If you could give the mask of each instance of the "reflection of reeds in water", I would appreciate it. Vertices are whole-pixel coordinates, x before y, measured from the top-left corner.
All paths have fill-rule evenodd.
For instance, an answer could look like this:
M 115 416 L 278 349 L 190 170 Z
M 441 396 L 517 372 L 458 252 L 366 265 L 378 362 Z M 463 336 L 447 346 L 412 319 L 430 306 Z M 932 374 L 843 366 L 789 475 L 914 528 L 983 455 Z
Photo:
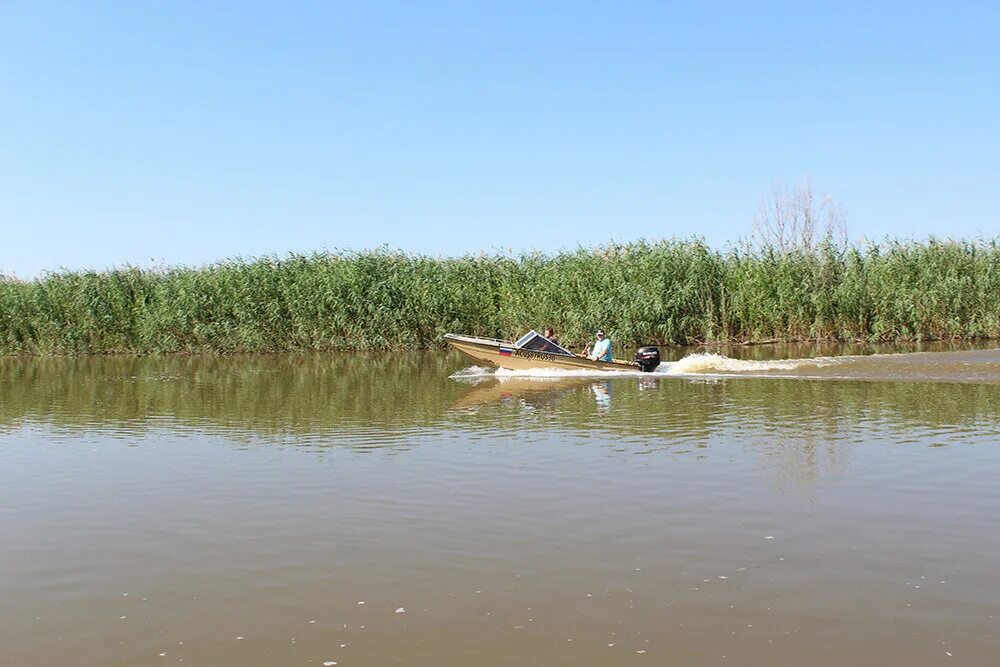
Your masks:
M 27 421 L 45 421 L 70 427 L 138 422 L 155 417 L 259 433 L 345 433 L 360 427 L 391 429 L 442 426 L 508 429 L 557 428 L 618 434 L 663 443 L 694 439 L 700 441 L 722 430 L 747 427 L 765 434 L 809 433 L 830 439 L 860 423 L 881 423 L 909 428 L 949 424 L 961 429 L 997 423 L 1000 413 L 1000 395 L 995 385 L 747 379 L 701 382 L 665 377 L 644 376 L 605 381 L 600 392 L 592 391 L 593 379 L 489 381 L 470 386 L 447 378 L 465 362 L 456 354 L 421 353 L 382 355 L 323 354 L 228 357 L 200 356 L 174 357 L 0 358 L 0 424 L 11 425 Z M 510 418 L 518 406 L 547 407 L 547 419 Z
M 134 422 L 162 415 L 186 423 L 268 434 L 328 432 L 367 423 L 371 428 L 427 424 L 442 414 L 451 398 L 462 390 L 444 379 L 450 367 L 446 356 L 427 352 L 402 355 L 371 355 L 317 354 L 262 356 L 87 357 L 81 358 L 0 358 L 0 424 L 39 419 L 70 427 L 96 425 L 113 428 L 115 423 Z
M 159 430 L 217 433 L 231 440 L 359 448 L 406 448 L 452 436 L 463 438 L 562 438 L 576 444 L 603 447 L 629 454 L 705 455 L 736 446 L 753 451 L 777 486 L 813 495 L 817 479 L 846 466 L 855 447 L 873 439 L 941 445 L 983 442 L 1000 434 L 1000 394 L 994 385 L 751 379 L 698 381 L 649 376 L 600 381 L 589 378 L 551 381 L 534 379 L 488 380 L 470 386 L 447 378 L 465 362 L 457 355 L 422 353 L 410 355 L 280 355 L 257 357 L 123 357 L 0 359 L 0 432 L 33 423 L 71 433 L 84 431 L 131 437 Z
M 381 251 L 355 254 L 298 256 L 218 263 L 204 268 L 157 271 L 61 272 L 33 281 L 0 280 L 0 353 L 173 352 L 179 351 L 244 352 L 411 348 L 439 345 L 445 332 L 514 337 L 529 329 L 552 324 L 568 345 L 582 344 L 596 325 L 606 327 L 619 346 L 658 343 L 808 339 L 873 340 L 1000 337 L 1000 249 L 995 242 L 892 242 L 859 250 L 829 247 L 793 252 L 714 250 L 697 240 L 641 243 L 552 255 L 488 256 L 439 259 Z

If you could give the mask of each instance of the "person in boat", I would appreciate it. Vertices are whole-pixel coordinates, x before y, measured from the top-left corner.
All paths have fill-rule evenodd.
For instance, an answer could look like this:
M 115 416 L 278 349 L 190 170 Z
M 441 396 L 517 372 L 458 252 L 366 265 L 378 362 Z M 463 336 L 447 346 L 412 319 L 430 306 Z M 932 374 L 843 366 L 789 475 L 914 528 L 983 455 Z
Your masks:
M 552 328 L 547 326 L 544 331 L 544 337 L 551 342 L 556 345 L 560 345 L 558 338 L 556 337 Z
M 602 329 L 598 329 L 595 333 L 597 340 L 586 356 L 589 359 L 596 361 L 604 361 L 608 362 L 612 361 L 611 341 L 606 337 L 605 333 Z

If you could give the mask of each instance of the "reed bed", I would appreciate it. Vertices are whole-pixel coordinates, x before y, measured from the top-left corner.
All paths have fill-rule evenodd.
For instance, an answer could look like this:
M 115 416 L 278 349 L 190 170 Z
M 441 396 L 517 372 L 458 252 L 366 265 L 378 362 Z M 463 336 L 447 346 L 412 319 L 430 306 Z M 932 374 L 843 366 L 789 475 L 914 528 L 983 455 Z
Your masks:
M 552 325 L 566 342 L 575 345 L 588 340 L 593 329 L 602 325 L 619 345 L 717 343 L 806 340 L 877 341 L 1000 338 L 1000 248 L 997 240 L 941 241 L 933 239 L 842 248 L 830 244 L 787 252 L 742 246 L 718 251 L 699 240 L 642 242 L 553 254 L 531 253 L 434 258 L 384 250 L 224 261 L 203 267 L 148 270 L 127 267 L 108 271 L 57 272 L 29 282 L 0 278 L 0 354 L 199 353 L 411 349 L 441 346 L 446 331 L 510 339 L 529 329 Z

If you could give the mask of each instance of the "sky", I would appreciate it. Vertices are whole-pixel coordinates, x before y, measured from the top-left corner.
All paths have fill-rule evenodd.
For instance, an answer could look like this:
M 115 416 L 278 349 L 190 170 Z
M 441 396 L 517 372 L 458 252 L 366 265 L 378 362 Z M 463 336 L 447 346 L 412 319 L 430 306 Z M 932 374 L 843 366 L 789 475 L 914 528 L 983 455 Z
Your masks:
M 51 270 L 200 264 L 228 258 L 383 246 L 436 256 L 533 249 L 550 252 L 617 241 L 699 236 L 719 248 L 748 236 L 758 205 L 773 189 L 809 179 L 817 193 L 843 205 L 851 238 L 993 237 L 1000 227 L 1000 3 L 880 2 L 520 2 L 85 2 L 0 0 L 0 274 L 29 278 Z

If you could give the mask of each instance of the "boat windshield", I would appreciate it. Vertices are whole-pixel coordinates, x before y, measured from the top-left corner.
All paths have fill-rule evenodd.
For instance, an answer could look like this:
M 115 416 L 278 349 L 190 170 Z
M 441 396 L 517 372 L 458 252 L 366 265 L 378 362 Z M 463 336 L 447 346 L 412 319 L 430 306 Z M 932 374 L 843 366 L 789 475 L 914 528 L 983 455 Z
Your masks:
M 568 356 L 575 356 L 570 352 L 555 343 L 554 343 L 535 331 L 532 330 L 523 336 L 515 343 L 515 347 L 520 349 L 545 352 Z

